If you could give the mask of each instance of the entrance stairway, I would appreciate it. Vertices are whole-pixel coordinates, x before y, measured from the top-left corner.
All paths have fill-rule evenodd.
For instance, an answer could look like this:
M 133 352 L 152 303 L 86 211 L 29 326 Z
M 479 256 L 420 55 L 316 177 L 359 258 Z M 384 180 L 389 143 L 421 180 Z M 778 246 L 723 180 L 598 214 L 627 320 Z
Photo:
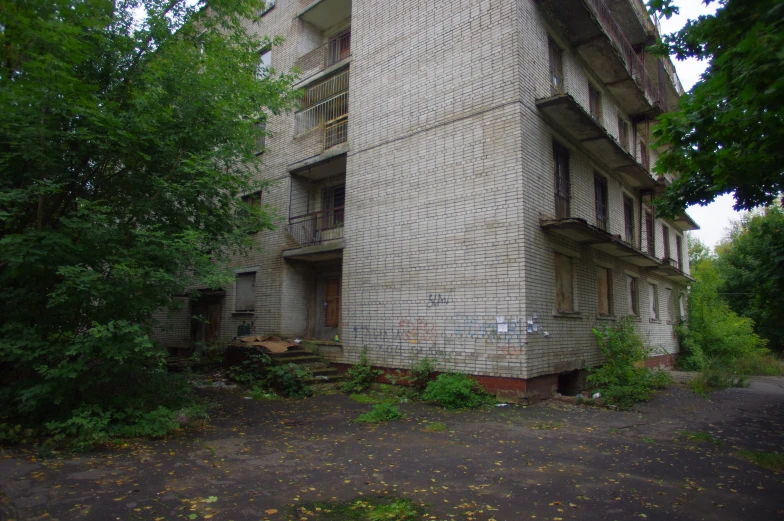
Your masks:
M 291 363 L 299 365 L 310 370 L 313 376 L 311 380 L 305 383 L 312 384 L 323 384 L 336 382 L 342 380 L 343 376 L 328 362 L 323 361 L 321 358 L 310 351 L 300 347 L 280 353 L 269 353 L 268 355 L 276 365 L 283 365 Z

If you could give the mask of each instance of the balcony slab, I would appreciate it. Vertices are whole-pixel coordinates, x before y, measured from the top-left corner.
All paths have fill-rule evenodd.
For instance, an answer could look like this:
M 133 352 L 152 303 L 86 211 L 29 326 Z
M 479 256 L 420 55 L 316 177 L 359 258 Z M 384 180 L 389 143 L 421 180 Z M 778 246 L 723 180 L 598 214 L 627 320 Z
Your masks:
M 345 243 L 343 239 L 336 239 L 315 245 L 292 249 L 284 250 L 282 254 L 283 258 L 291 260 L 296 260 L 310 262 L 319 262 L 337 259 L 342 259 Z

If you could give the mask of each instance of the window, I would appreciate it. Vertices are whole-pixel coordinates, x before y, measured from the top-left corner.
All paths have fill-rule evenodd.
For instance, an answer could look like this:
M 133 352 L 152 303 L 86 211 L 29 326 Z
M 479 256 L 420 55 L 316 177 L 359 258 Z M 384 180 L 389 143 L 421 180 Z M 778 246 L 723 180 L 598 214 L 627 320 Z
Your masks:
M 646 251 L 650 256 L 655 256 L 655 234 L 654 219 L 651 211 L 646 211 L 645 215 L 646 229 L 646 243 L 647 241 Z
M 262 191 L 259 191 L 246 195 L 242 197 L 243 202 L 253 207 L 260 207 L 262 199 Z
M 650 320 L 655 321 L 659 320 L 659 312 L 658 293 L 658 289 L 657 285 L 653 284 L 649 284 Z
M 256 272 L 251 272 L 241 273 L 237 275 L 235 287 L 235 312 L 251 312 L 255 311 L 255 286 Z
M 677 262 L 677 266 L 680 271 L 683 271 L 683 262 L 682 241 L 682 237 L 676 234 L 676 248 Z
M 259 53 L 259 61 L 257 65 L 256 76 L 257 79 L 264 79 L 268 77 L 271 66 L 271 50 L 264 50 Z
M 328 43 L 328 60 L 327 67 L 348 58 L 351 54 L 350 49 L 351 33 L 349 29 L 331 38 Z
M 594 172 L 595 190 L 595 206 L 597 225 L 600 229 L 607 231 L 608 223 L 608 188 L 606 178 Z
M 622 117 L 618 116 L 618 130 L 619 142 L 625 151 L 629 152 L 629 123 Z
M 598 286 L 598 314 L 601 316 L 607 316 L 612 315 L 612 283 L 611 270 L 603 267 L 599 267 L 597 280 Z
M 549 57 L 549 63 L 551 82 L 551 93 L 554 95 L 564 93 L 563 57 L 563 51 L 554 43 L 552 39 L 548 39 Z
M 634 204 L 631 197 L 625 195 L 623 196 L 624 208 L 624 227 L 625 241 L 631 245 L 635 245 L 634 228 Z
M 665 300 L 666 304 L 667 318 L 669 323 L 674 323 L 674 315 L 672 293 L 672 288 L 665 288 Z
M 602 115 L 602 103 L 601 92 L 590 83 L 588 84 L 589 100 L 589 106 L 591 117 L 598 122 L 601 123 Z
M 684 301 L 684 297 L 683 295 L 679 295 L 678 299 L 679 311 L 679 316 L 680 316 L 679 320 L 684 320 L 686 316 L 686 311 Z
M 572 258 L 562 254 L 555 253 L 556 287 L 556 310 L 562 312 L 574 312 L 573 274 L 573 269 Z
M 264 15 L 268 12 L 275 6 L 276 2 L 276 0 L 267 0 L 264 2 L 264 6 L 262 9 L 259 13 L 259 17 Z
M 261 154 L 265 151 L 266 135 L 266 121 L 259 121 L 255 123 L 255 154 L 257 155 Z
M 323 189 L 322 194 L 322 201 L 323 221 L 320 229 L 324 230 L 334 228 L 343 224 L 344 220 L 345 192 L 345 185 L 343 184 Z
M 560 219 L 569 217 L 570 213 L 570 184 L 569 161 L 569 155 L 568 150 L 556 142 L 553 142 L 554 164 L 555 190 L 555 208 L 556 218 Z
M 646 170 L 650 170 L 650 163 L 649 152 L 647 144 L 642 138 L 639 142 L 640 150 L 640 163 Z
M 666 225 L 662 224 L 663 253 L 663 257 L 662 257 L 665 262 L 669 263 L 670 255 L 669 233 L 669 229 Z
M 627 275 L 627 290 L 628 308 L 628 312 L 630 315 L 639 316 L 639 309 L 638 305 L 639 301 L 638 296 L 638 283 L 637 278 Z

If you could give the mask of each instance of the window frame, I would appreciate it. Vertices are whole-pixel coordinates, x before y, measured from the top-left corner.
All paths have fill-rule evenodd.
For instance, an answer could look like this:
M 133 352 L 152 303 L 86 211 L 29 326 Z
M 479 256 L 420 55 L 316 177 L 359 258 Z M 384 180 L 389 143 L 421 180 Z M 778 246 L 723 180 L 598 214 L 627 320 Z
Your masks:
M 261 132 L 257 132 L 255 136 L 255 149 L 254 153 L 257 157 L 262 154 L 266 151 L 266 136 L 267 138 L 266 129 L 267 123 L 266 119 L 260 119 L 254 123 L 254 127 L 257 129 L 261 128 Z
M 630 143 L 629 139 L 630 137 L 629 128 L 630 124 L 625 118 L 619 115 L 618 118 L 618 135 L 619 143 L 622 147 L 622 148 L 628 152 L 630 152 Z
M 662 259 L 669 264 L 670 256 L 670 238 L 669 227 L 665 224 L 663 222 L 661 226 L 662 230 L 663 250 Z
M 630 196 L 624 193 L 623 196 L 624 220 L 624 237 L 627 243 L 633 246 L 636 244 L 634 210 L 634 199 Z
M 566 92 L 565 87 L 565 81 L 563 62 L 563 50 L 555 42 L 551 37 L 548 37 L 548 55 L 550 78 L 551 95 L 555 96 Z
M 609 191 L 607 178 L 595 171 L 594 176 L 595 215 L 597 227 L 605 231 L 609 231 Z
M 603 109 L 602 104 L 602 91 L 598 88 L 590 81 L 588 82 L 589 112 L 591 116 L 597 123 L 602 124 Z
M 241 313 L 252 314 L 256 312 L 256 288 L 257 270 L 246 270 L 236 272 L 234 295 L 234 313 Z M 240 293 L 239 287 L 240 281 L 244 278 L 242 277 L 248 278 L 252 277 L 251 286 L 252 301 L 250 301 L 252 308 L 239 309 L 238 302 L 239 293 Z
M 665 296 L 667 319 L 667 324 L 674 324 L 675 322 L 674 297 L 673 299 L 675 293 L 671 287 L 665 287 Z
M 557 219 L 562 219 L 569 218 L 571 213 L 571 187 L 570 164 L 570 155 L 568 149 L 553 139 L 554 182 L 555 215 Z
M 270 76 L 270 72 L 272 68 L 272 52 L 271 48 L 267 47 L 262 49 L 258 52 L 258 62 L 256 68 L 256 80 L 262 80 L 266 79 Z M 268 59 L 265 63 L 264 57 L 268 55 Z
M 656 256 L 655 251 L 655 218 L 653 214 L 652 210 L 645 210 L 646 240 L 646 253 L 654 258 Z
M 676 239 L 676 252 L 677 258 L 676 258 L 678 265 L 678 269 L 683 273 L 683 245 L 682 236 L 676 233 L 675 235 Z
M 569 314 L 573 314 L 578 312 L 576 304 L 575 279 L 575 273 L 574 258 L 568 255 L 556 251 L 554 253 L 555 289 L 555 308 L 558 313 Z M 565 285 L 563 280 L 560 285 L 558 280 L 562 278 L 561 271 L 564 261 L 568 267 L 569 281 L 569 285 Z M 559 295 L 559 288 L 568 288 L 568 295 L 566 292 L 563 299 Z M 569 304 L 569 309 L 562 308 L 560 304 L 568 302 Z
M 649 291 L 649 308 L 650 316 L 649 318 L 650 322 L 661 322 L 661 314 L 660 310 L 658 288 L 658 284 L 648 281 Z
M 639 277 L 631 275 L 627 273 L 626 276 L 626 294 L 628 307 L 627 311 L 628 315 L 638 318 L 640 317 L 639 300 Z
M 264 8 L 261 9 L 258 15 L 259 17 L 263 17 L 264 16 L 268 13 L 274 8 L 276 4 L 276 0 L 266 0 Z
M 610 317 L 614 316 L 613 287 L 613 269 L 602 266 L 597 266 L 597 316 L 602 317 Z M 607 312 L 602 314 L 601 306 L 601 273 L 606 273 L 606 290 Z

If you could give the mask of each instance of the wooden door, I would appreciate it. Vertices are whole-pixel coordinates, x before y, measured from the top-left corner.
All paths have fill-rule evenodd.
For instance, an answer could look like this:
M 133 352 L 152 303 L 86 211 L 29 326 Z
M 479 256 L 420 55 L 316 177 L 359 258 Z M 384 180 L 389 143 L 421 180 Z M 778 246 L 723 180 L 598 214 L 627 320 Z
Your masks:
M 334 278 L 326 280 L 325 299 L 327 304 L 325 312 L 325 327 L 331 327 L 335 328 L 339 326 L 340 316 L 340 302 L 341 282 L 340 278 Z
M 205 340 L 207 342 L 217 341 L 220 340 L 221 315 L 221 303 L 221 302 L 208 304 L 206 317 L 208 321 L 206 325 Z

